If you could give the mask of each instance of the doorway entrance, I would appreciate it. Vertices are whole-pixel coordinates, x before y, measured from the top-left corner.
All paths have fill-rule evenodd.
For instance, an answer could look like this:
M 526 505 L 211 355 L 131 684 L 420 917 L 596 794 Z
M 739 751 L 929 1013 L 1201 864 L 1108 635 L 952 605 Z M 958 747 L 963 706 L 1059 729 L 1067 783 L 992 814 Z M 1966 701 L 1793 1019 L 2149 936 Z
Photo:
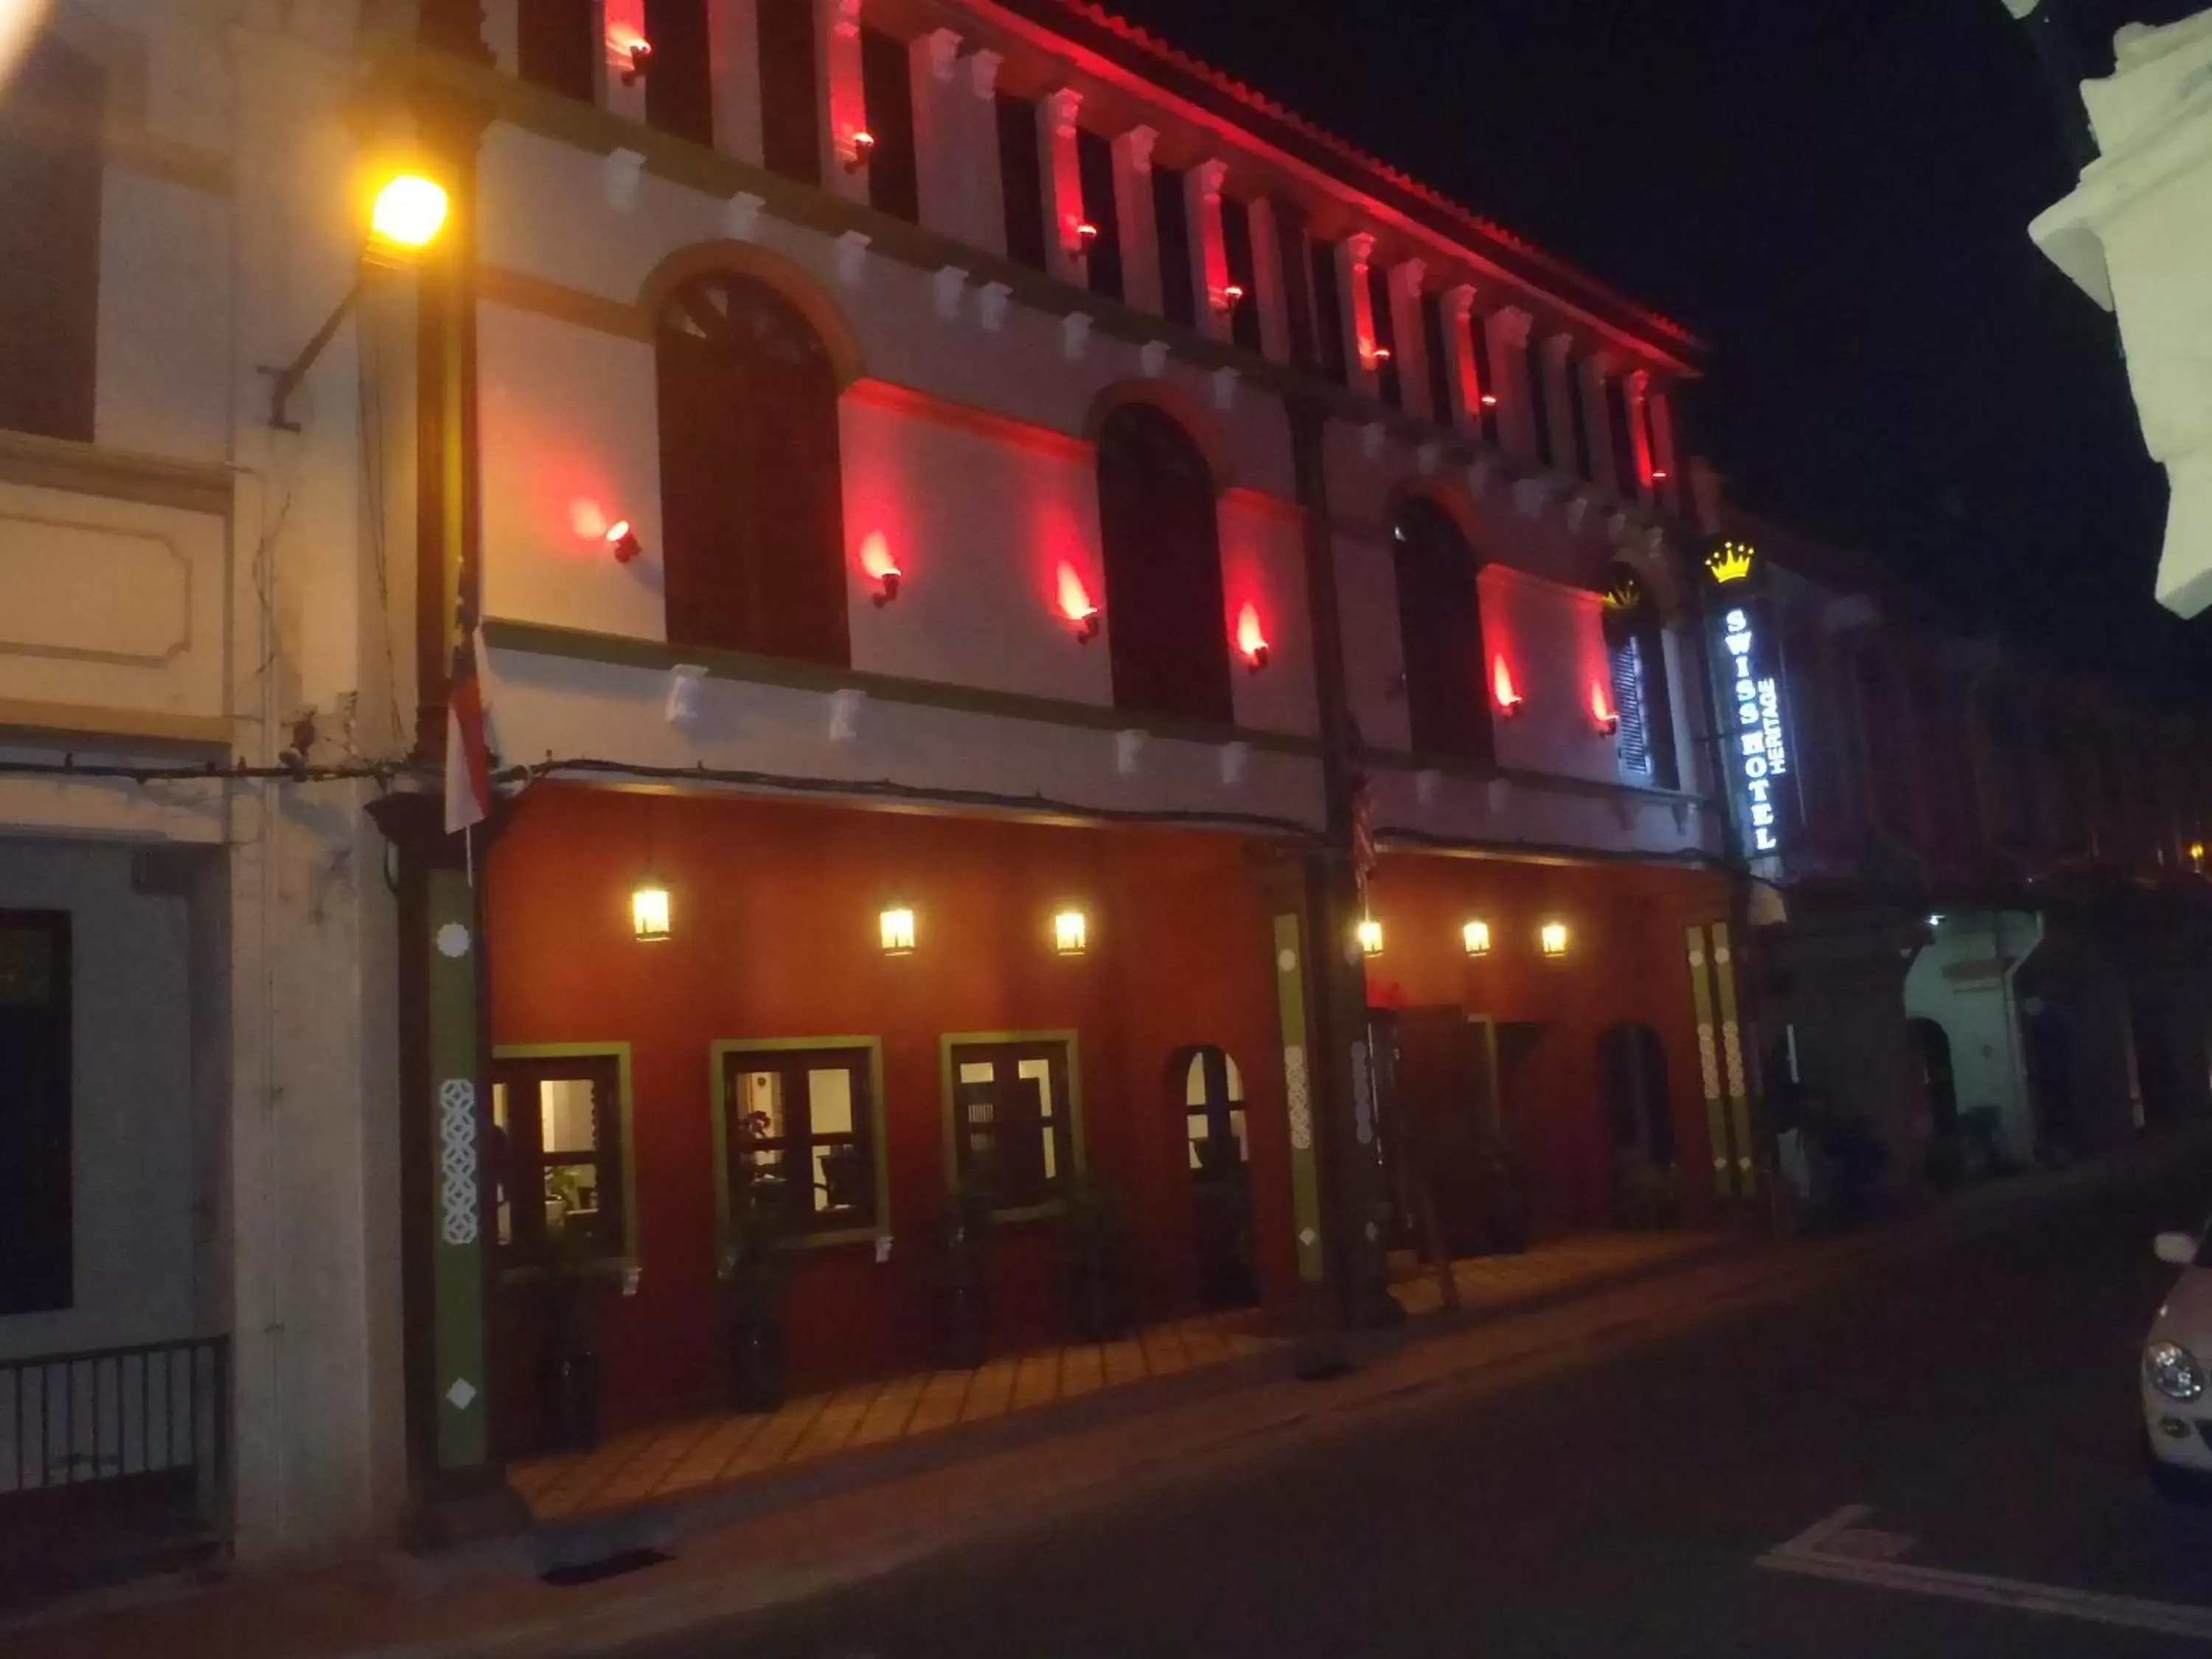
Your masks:
M 1380 1140 L 1397 1212 L 1397 1243 L 1461 1256 L 1512 1247 L 1519 1231 L 1510 1213 L 1517 1203 L 1508 1168 L 1498 1103 L 1497 1045 L 1493 1022 L 1452 1006 L 1374 1012 L 1376 1050 L 1389 1061 Z
M 1933 1132 L 1939 1136 L 1954 1134 L 1960 1129 L 1960 1113 L 1951 1042 L 1944 1026 L 1930 1018 L 1917 1017 L 1908 1020 L 1908 1030 L 1931 1114 Z
M 1609 1027 L 1598 1040 L 1601 1090 L 1612 1151 L 1615 1219 L 1622 1225 L 1640 1230 L 1672 1224 L 1679 1218 L 1677 1151 L 1664 1042 L 1658 1031 L 1646 1024 L 1626 1022 Z
M 1243 1077 L 1236 1061 L 1219 1047 L 1204 1046 L 1179 1051 L 1170 1064 L 1170 1091 L 1183 1113 L 1194 1209 L 1194 1233 L 1200 1297 L 1206 1308 L 1222 1309 L 1256 1305 L 1259 1300 L 1251 1208 L 1247 1111 Z

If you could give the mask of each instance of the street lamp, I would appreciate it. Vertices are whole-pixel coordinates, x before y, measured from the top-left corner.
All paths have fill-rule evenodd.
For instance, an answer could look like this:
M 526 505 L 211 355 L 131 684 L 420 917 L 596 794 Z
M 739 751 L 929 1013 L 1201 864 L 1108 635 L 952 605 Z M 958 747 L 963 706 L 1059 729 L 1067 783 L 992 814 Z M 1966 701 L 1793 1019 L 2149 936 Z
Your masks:
M 369 235 L 363 256 L 363 265 L 389 266 L 411 264 L 441 235 L 450 216 L 450 197 L 444 185 L 418 173 L 402 171 L 386 177 L 373 198 L 369 216 Z M 289 402 L 360 299 L 362 281 L 359 276 L 293 362 L 274 371 L 270 423 L 276 429 L 297 432 L 301 428 L 288 414 Z

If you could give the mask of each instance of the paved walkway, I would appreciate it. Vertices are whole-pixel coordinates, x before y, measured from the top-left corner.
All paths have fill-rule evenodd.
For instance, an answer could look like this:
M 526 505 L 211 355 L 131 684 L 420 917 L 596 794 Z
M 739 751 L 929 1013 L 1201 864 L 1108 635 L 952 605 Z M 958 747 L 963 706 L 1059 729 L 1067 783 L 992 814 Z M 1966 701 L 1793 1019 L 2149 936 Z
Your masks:
M 532 1459 L 512 1466 L 509 1480 L 538 1522 L 560 1521 L 678 1499 L 844 1455 L 873 1449 L 1267 1352 L 1285 1340 L 1266 1334 L 1256 1313 L 1203 1315 L 1149 1328 L 1106 1345 L 1069 1345 L 993 1359 L 981 1368 L 907 1375 L 792 1400 L 775 1413 L 693 1418 L 619 1436 L 588 1453 Z
M 835 1488 L 660 1540 L 675 1559 L 631 1575 L 557 1589 L 531 1578 L 526 1548 L 428 1563 L 388 1556 L 313 1572 L 246 1577 L 202 1593 L 0 1632 L 3 1659 L 107 1659 L 122 1653 L 180 1659 L 578 1659 L 821 1593 L 1111 1496 L 1126 1499 L 1151 1484 L 1212 1479 L 1243 1458 L 1273 1456 L 1285 1437 L 1353 1432 L 1377 1414 L 1441 1397 L 1474 1401 L 1723 1318 L 1790 1301 L 1882 1260 L 1911 1255 L 1961 1231 L 2032 1224 L 2039 1207 L 2141 1176 L 2148 1168 L 2206 1156 L 2203 1144 L 2169 1142 L 2139 1157 L 2012 1182 L 1875 1232 L 1682 1257 L 1672 1267 L 1553 1296 L 1524 1310 L 1472 1308 L 1461 1316 L 1420 1319 L 1358 1346 L 1358 1369 L 1328 1382 L 1299 1382 L 1283 1367 L 1254 1377 L 1224 1366 L 1224 1385 L 1052 1434 L 1011 1442 L 940 1436 L 949 1455 L 866 1484 Z

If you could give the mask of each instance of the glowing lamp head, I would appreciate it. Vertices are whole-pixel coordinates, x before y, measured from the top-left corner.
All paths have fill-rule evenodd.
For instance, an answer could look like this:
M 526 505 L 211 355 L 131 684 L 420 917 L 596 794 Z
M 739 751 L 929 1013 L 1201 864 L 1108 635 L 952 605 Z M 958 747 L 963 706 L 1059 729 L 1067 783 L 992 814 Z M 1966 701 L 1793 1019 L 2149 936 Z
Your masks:
M 665 942 L 672 937 L 671 897 L 666 887 L 649 878 L 635 890 L 631 896 L 631 913 L 635 939 L 640 942 Z
M 895 904 L 881 912 L 879 918 L 879 936 L 882 950 L 888 956 L 901 957 L 913 955 L 916 947 L 916 921 L 915 910 L 903 904 Z
M 1091 251 L 1097 242 L 1101 234 L 1099 228 L 1095 223 L 1085 220 L 1074 227 L 1075 244 L 1078 252 L 1086 253 Z
M 1244 300 L 1246 290 L 1241 283 L 1231 283 L 1218 290 L 1213 296 L 1213 306 L 1217 313 L 1225 314 L 1233 311 Z
M 1378 367 L 1388 364 L 1393 361 L 1394 352 L 1390 347 L 1377 343 L 1368 348 L 1368 358 L 1370 364 Z
M 604 532 L 604 539 L 618 563 L 626 565 L 636 559 L 642 552 L 641 544 L 629 520 L 619 520 L 608 526 Z
M 1256 673 L 1267 666 L 1270 659 L 1270 647 L 1265 636 L 1255 606 L 1248 603 L 1243 606 L 1239 616 L 1237 634 L 1237 647 L 1251 672 Z
M 2192 866 L 2200 867 L 2203 865 L 2206 855 L 2206 847 L 2203 842 L 2192 842 L 2189 846 L 2187 850 L 2189 860 Z
M 1476 958 L 1489 957 L 1492 947 L 1492 929 L 1486 920 L 1468 920 L 1463 926 L 1462 937 L 1466 955 Z
M 1086 643 L 1097 637 L 1100 629 L 1100 614 L 1080 577 L 1071 565 L 1063 563 L 1059 568 L 1057 581 L 1059 607 L 1064 617 L 1074 627 L 1079 641 Z
M 1493 700 L 1499 712 L 1508 717 L 1516 716 L 1521 710 L 1524 702 L 1516 687 L 1509 665 L 1503 655 L 1494 658 L 1492 678 L 1492 687 Z
M 1539 941 L 1542 957 L 1551 960 L 1561 960 L 1568 956 L 1571 945 L 1571 933 L 1566 923 L 1554 921 L 1544 923 L 1540 929 Z
M 864 128 L 854 131 L 849 139 L 846 166 L 848 172 L 856 173 L 868 165 L 875 151 L 878 141 L 872 132 Z
M 402 173 L 386 180 L 378 190 L 372 206 L 370 224 L 373 239 L 384 248 L 416 253 L 430 246 L 443 230 L 450 211 L 450 199 L 445 187 L 420 173 Z
M 653 49 L 650 42 L 643 38 L 634 38 L 618 47 L 622 66 L 620 76 L 621 83 L 626 87 L 634 87 L 650 69 Z
M 1480 406 L 1486 409 L 1494 409 L 1498 406 L 1499 401 L 1498 396 L 1494 392 L 1484 392 L 1480 398 Z
M 1589 690 L 1589 710 L 1594 722 L 1600 732 L 1608 736 L 1617 734 L 1620 724 L 1620 717 L 1613 704 L 1608 688 L 1601 681 L 1592 681 Z
M 902 582 L 902 573 L 889 550 L 887 538 L 880 531 L 870 534 L 864 541 L 861 550 L 861 563 L 866 574 L 877 586 L 872 602 L 879 608 L 897 599 Z
M 1370 917 L 1362 920 L 1356 927 L 1356 939 L 1362 955 L 1368 958 L 1376 957 L 1382 954 L 1384 943 L 1382 926 L 1380 922 Z
M 1063 957 L 1082 956 L 1087 951 L 1087 918 L 1085 913 L 1078 908 L 1070 908 L 1055 914 L 1053 923 L 1055 953 Z
M 1668 470 L 1662 468 L 1654 468 L 1651 472 L 1651 478 L 1656 483 L 1664 483 L 1669 478 L 1670 475 Z

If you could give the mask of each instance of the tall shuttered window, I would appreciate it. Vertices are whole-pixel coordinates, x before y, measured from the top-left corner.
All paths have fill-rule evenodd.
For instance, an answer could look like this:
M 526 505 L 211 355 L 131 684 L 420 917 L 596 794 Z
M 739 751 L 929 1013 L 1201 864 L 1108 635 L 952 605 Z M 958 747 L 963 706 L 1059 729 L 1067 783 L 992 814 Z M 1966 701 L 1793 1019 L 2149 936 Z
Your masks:
M 1431 407 L 1428 412 L 1439 425 L 1450 425 L 1452 419 L 1451 386 L 1454 371 L 1448 344 L 1441 295 L 1432 291 L 1421 295 L 1420 307 L 1424 346 L 1426 355 Z
M 1486 763 L 1492 757 L 1492 742 L 1475 556 L 1455 521 L 1432 501 L 1417 497 L 1406 504 L 1393 526 L 1394 556 L 1405 668 L 1404 687 L 1413 748 L 1418 752 Z
M 1278 216 L 1280 265 L 1284 278 L 1285 310 L 1291 339 L 1291 359 L 1297 367 L 1310 368 L 1317 366 L 1316 343 L 1316 310 L 1308 239 L 1302 225 L 1291 209 L 1279 204 Z
M 919 223 L 919 184 L 909 47 L 902 41 L 875 29 L 864 27 L 861 33 L 864 92 L 868 131 L 876 143 L 866 168 L 871 206 L 911 223 Z
M 1632 575 L 1616 567 L 1615 595 L 1634 597 L 1626 606 L 1609 600 L 1603 626 L 1609 665 L 1613 704 L 1619 720 L 1615 741 L 1621 773 L 1626 780 L 1659 787 L 1674 787 L 1678 778 L 1664 629 L 1661 617 Z
M 94 438 L 106 79 L 104 70 L 50 36 L 33 45 L 0 95 L 0 428 L 88 443 Z
M 594 102 L 600 49 L 595 8 L 591 0 L 528 0 L 517 8 L 517 39 L 520 73 L 523 81 L 579 101 Z
M 684 284 L 666 302 L 656 331 L 667 641 L 672 645 L 732 649 L 842 666 L 849 661 L 836 373 L 823 340 L 805 315 L 782 294 L 752 276 L 714 272 Z
M 1156 166 L 1152 173 L 1158 252 L 1159 259 L 1164 314 L 1169 320 L 1188 329 L 1196 327 L 1197 313 L 1185 173 Z
M 1091 242 L 1085 264 L 1087 283 L 1091 291 L 1118 301 L 1126 299 L 1126 283 L 1119 224 L 1117 193 L 1111 142 L 1089 131 L 1079 131 L 1077 141 L 1085 222 L 1097 233 Z
M 1335 244 L 1316 240 L 1309 243 L 1310 265 L 1313 283 L 1315 336 L 1320 367 L 1323 374 L 1340 385 L 1350 385 L 1344 325 L 1345 309 Z
M 0 911 L 0 1316 L 58 1310 L 72 1306 L 73 1071 L 71 1006 L 70 916 L 61 911 Z
M 1040 270 L 1048 269 L 1048 244 L 1037 106 L 1036 101 L 1001 94 L 997 100 L 996 109 L 1008 255 L 1011 258 Z
M 645 0 L 645 27 L 653 51 L 649 72 L 644 77 L 647 123 L 655 129 L 706 146 L 714 143 L 713 77 L 706 0 Z
M 1125 710 L 1228 725 L 1234 718 L 1214 481 L 1203 452 L 1178 422 L 1150 404 L 1128 404 L 1112 412 L 1097 437 L 1098 488 L 1108 590 L 1107 608 L 1115 706 Z
M 822 181 L 823 120 L 818 85 L 813 0 L 756 0 L 763 159 L 768 169 L 796 182 L 818 185 Z

